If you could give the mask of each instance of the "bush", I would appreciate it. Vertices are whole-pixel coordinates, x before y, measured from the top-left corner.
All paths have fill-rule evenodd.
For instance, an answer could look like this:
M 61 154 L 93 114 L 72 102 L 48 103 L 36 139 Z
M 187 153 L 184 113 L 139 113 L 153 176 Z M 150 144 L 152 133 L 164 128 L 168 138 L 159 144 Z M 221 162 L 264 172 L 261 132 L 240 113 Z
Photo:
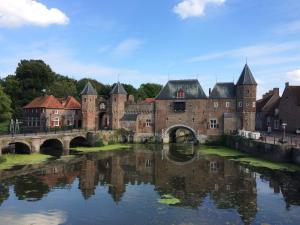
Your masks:
M 2 163 L 6 162 L 6 158 L 2 156 L 0 156 L 0 163 Z
M 102 140 L 100 139 L 96 141 L 95 146 L 96 147 L 100 147 L 104 146 L 104 144 Z
M 109 140 L 108 143 L 108 145 L 111 145 L 117 143 L 113 140 Z

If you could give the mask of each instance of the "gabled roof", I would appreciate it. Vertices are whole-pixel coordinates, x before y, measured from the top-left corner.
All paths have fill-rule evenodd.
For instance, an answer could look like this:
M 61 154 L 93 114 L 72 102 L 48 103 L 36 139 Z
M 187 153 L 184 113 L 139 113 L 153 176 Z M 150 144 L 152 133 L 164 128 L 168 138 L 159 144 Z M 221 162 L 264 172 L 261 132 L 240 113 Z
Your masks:
M 65 101 L 64 108 L 67 109 L 81 109 L 81 105 L 74 97 L 70 96 L 69 95 Z
M 216 83 L 216 84 L 213 89 L 211 93 L 210 94 L 209 98 L 217 99 L 224 98 L 235 98 L 236 96 L 236 92 L 234 83 Z
M 248 65 L 249 64 L 246 64 L 241 74 L 237 83 L 237 85 L 257 85 L 257 84 Z
M 156 99 L 161 100 L 165 100 L 176 99 L 177 95 L 177 93 L 181 88 L 184 92 L 186 96 L 182 99 L 206 99 L 207 97 L 202 88 L 198 80 L 194 79 L 189 79 L 191 80 L 171 80 L 165 85 L 156 98 Z
M 137 119 L 138 114 L 125 114 L 121 120 L 122 121 L 136 121 Z
M 62 109 L 64 108 L 62 104 L 52 95 L 49 95 L 38 97 L 33 100 L 24 107 L 22 108 L 43 108 L 58 109 Z
M 110 93 L 111 94 L 120 94 L 127 95 L 127 93 L 123 85 L 119 82 L 114 84 Z
M 97 95 L 97 92 L 89 81 L 88 82 L 85 86 L 81 93 L 81 95 Z

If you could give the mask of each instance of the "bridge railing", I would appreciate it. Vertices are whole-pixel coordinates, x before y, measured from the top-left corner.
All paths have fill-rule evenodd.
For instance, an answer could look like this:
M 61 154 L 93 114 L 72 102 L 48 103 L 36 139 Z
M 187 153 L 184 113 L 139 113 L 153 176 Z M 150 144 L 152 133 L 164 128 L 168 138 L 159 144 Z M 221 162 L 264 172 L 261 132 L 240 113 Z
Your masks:
M 27 136 L 40 135 L 55 134 L 74 133 L 79 133 L 85 131 L 85 130 L 80 128 L 66 127 L 56 127 L 52 128 L 48 128 L 44 129 L 38 128 L 32 129 L 20 128 L 19 132 L 18 130 L 13 132 L 12 131 L 2 132 L 1 131 L 0 136 L 13 136 L 11 137 L 18 136 Z

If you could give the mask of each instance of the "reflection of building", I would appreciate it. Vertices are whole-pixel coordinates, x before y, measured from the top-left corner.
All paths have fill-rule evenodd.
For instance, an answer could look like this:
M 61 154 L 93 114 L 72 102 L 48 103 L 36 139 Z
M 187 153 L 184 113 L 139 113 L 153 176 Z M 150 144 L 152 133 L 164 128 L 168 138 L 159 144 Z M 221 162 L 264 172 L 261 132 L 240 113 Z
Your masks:
M 177 157 L 171 158 L 166 158 L 161 151 L 140 150 L 125 152 L 105 152 L 90 156 L 83 156 L 65 161 L 57 161 L 46 164 L 34 169 L 32 175 L 21 176 L 2 183 L 5 177 L 12 176 L 12 173 L 19 175 L 21 171 L 0 171 L 1 178 L 0 193 L 0 204 L 8 198 L 8 186 L 14 186 L 16 196 L 20 199 L 29 200 L 38 200 L 42 198 L 53 188 L 69 188 L 77 177 L 79 180 L 79 187 L 85 199 L 92 198 L 98 185 L 103 185 L 108 186 L 108 192 L 116 203 L 121 201 L 123 196 L 126 191 L 126 185 L 147 183 L 155 186 L 155 191 L 162 195 L 167 193 L 175 196 L 182 201 L 177 207 L 186 206 L 196 208 L 201 207 L 204 200 L 210 199 L 216 208 L 221 209 L 234 209 L 238 213 L 245 224 L 250 224 L 257 212 L 257 200 L 256 179 L 255 174 L 248 169 L 232 161 L 216 156 L 196 157 L 186 163 L 173 161 Z M 268 182 L 271 188 L 273 188 L 275 193 L 281 192 L 288 208 L 291 205 L 300 205 L 300 200 L 299 196 L 300 188 L 300 182 L 296 174 L 292 175 L 281 172 L 274 172 L 260 178 Z

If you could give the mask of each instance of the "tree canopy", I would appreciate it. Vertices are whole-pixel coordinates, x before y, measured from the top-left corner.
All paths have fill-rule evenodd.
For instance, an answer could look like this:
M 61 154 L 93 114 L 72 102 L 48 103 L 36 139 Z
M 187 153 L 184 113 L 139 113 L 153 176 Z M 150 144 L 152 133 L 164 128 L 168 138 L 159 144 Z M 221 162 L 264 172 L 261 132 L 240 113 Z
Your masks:
M 11 116 L 11 100 L 4 92 L 2 87 L 0 85 L 0 123 L 6 122 L 10 120 Z

